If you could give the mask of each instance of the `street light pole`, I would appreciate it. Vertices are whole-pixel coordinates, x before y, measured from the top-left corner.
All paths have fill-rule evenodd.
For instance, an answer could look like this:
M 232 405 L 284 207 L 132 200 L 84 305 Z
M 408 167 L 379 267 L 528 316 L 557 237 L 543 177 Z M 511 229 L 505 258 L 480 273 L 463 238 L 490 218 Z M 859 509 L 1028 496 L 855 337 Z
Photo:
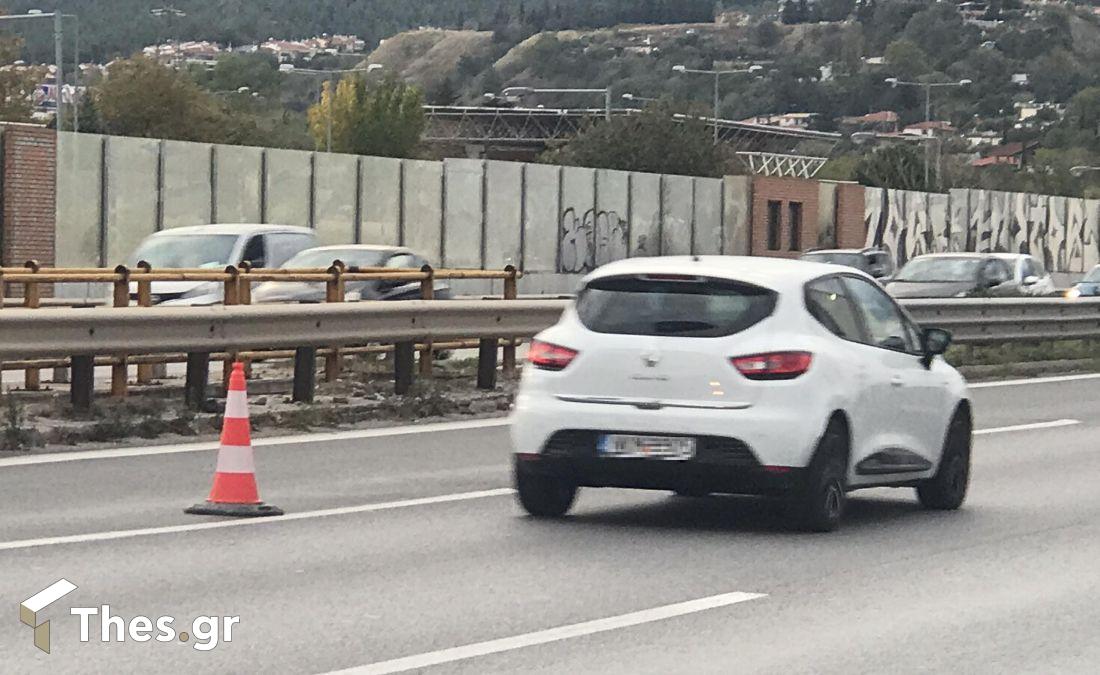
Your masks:
M 55 64 L 56 74 L 55 78 L 56 88 L 56 127 L 58 131 L 63 130 L 64 124 L 63 90 L 64 84 L 62 14 L 54 12 L 53 17 L 53 31 Z
M 713 76 L 714 80 L 713 103 L 713 110 L 714 144 L 717 145 L 720 139 L 719 134 L 719 127 L 721 96 L 720 79 L 722 75 L 727 75 L 753 73 L 760 71 L 764 68 L 757 64 L 745 69 L 718 70 L 690 69 L 683 65 L 677 65 L 673 67 L 673 71 L 683 74 L 700 74 Z
M 931 94 L 933 88 L 956 87 L 966 87 L 973 83 L 968 79 L 962 79 L 957 82 L 937 83 L 903 81 L 895 77 L 885 78 L 885 82 L 893 87 L 904 86 L 920 87 L 924 89 L 925 97 L 925 123 L 931 123 Z M 925 145 L 925 168 L 925 186 L 929 184 L 929 171 L 930 163 L 928 155 L 929 146 Z M 937 172 L 939 172 L 942 159 L 942 139 L 938 145 Z M 934 131 L 929 127 L 928 131 L 935 137 Z
M 942 141 L 939 137 L 911 136 L 909 137 L 901 137 L 902 140 L 915 142 L 924 144 L 935 143 L 937 147 L 937 187 L 942 187 Z M 850 135 L 850 140 L 857 145 L 868 146 L 873 146 L 878 144 L 881 137 L 872 132 L 855 132 Z M 927 156 L 926 152 L 925 173 L 924 185 L 927 189 L 929 182 L 929 178 Z

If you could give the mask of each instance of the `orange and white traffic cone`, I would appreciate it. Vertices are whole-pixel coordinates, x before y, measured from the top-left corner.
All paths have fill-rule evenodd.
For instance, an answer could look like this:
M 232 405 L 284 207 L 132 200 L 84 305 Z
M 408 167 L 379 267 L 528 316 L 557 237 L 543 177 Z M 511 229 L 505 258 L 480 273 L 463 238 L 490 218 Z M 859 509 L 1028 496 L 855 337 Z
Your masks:
M 185 513 L 200 515 L 216 515 L 246 517 L 275 516 L 284 514 L 281 509 L 264 503 L 260 500 L 256 480 L 243 364 L 237 361 L 233 366 L 229 382 L 221 440 L 212 490 L 206 501 L 185 509 Z

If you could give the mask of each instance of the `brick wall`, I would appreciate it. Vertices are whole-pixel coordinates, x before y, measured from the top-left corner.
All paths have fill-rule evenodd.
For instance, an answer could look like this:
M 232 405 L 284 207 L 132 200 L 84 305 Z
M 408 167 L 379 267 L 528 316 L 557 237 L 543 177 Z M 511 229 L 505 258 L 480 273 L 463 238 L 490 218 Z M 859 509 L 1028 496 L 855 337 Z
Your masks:
M 866 239 L 865 222 L 865 203 L 864 186 L 852 183 L 839 183 L 837 187 L 836 220 L 837 248 L 863 248 Z
M 767 177 L 757 177 L 753 179 L 751 250 L 751 255 L 796 258 L 804 251 L 817 245 L 819 224 L 819 185 L 818 181 Z M 773 211 L 768 202 L 779 202 L 779 233 L 777 250 L 769 247 L 769 219 Z M 802 213 L 798 245 L 792 251 L 791 230 L 792 204 L 800 204 Z
M 0 183 L 0 261 L 3 266 L 20 266 L 27 260 L 36 260 L 43 266 L 53 266 L 55 261 L 56 136 L 53 130 L 29 125 L 1 125 L 0 130 L 0 145 L 2 149 Z

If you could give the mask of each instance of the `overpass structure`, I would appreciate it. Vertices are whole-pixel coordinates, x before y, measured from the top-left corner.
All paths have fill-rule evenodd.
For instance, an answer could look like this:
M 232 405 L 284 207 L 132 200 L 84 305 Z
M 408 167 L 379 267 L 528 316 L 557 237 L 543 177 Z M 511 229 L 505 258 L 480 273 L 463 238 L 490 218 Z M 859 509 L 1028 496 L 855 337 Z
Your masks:
M 605 119 L 607 111 L 603 109 L 577 109 L 426 106 L 427 126 L 424 137 L 428 142 L 453 143 L 539 150 L 571 139 L 587 124 L 598 124 Z M 812 178 L 824 164 L 842 137 L 838 134 L 709 118 L 698 118 L 708 126 L 718 125 L 720 139 L 733 147 L 736 154 L 755 175 Z M 611 109 L 610 114 L 616 116 L 640 114 L 639 109 Z

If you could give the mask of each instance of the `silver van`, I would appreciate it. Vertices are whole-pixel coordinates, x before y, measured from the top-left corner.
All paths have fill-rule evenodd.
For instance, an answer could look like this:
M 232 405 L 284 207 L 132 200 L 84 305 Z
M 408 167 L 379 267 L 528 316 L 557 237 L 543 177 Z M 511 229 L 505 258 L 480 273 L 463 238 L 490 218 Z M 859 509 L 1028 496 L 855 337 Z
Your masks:
M 133 267 L 144 260 L 156 270 L 203 268 L 218 270 L 247 261 L 254 268 L 277 268 L 302 250 L 317 246 L 318 242 L 314 230 L 302 227 L 261 224 L 214 224 L 208 225 L 174 228 L 152 234 L 141 243 L 126 262 Z M 222 303 L 223 293 L 222 285 L 215 282 L 189 281 L 155 282 L 151 285 L 152 304 L 191 305 L 207 305 Z M 131 288 L 131 295 L 136 298 L 137 287 L 135 283 Z

